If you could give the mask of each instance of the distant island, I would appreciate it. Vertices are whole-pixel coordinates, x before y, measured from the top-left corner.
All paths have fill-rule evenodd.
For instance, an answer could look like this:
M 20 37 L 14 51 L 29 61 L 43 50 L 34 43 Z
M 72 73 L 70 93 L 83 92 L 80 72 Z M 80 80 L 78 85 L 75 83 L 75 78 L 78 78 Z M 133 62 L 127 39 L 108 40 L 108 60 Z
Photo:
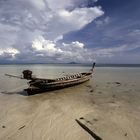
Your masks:
M 74 62 L 70 62 L 67 64 L 79 64 L 81 63 Z

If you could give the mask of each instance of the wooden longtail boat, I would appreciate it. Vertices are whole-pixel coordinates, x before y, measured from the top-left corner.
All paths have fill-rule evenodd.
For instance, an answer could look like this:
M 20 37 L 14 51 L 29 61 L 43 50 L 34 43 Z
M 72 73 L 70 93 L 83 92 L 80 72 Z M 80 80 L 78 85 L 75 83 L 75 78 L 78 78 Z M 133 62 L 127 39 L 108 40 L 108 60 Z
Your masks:
M 43 92 L 54 90 L 60 89 L 76 85 L 80 84 L 87 81 L 92 77 L 93 71 L 95 64 L 94 62 L 92 68 L 89 72 L 80 73 L 72 75 L 59 78 L 55 79 L 45 79 L 32 77 L 32 71 L 28 70 L 24 70 L 23 73 L 23 77 L 14 76 L 12 75 L 6 74 L 7 76 L 16 77 L 18 78 L 30 80 L 29 83 L 28 81 L 29 87 L 26 89 L 25 90 L 27 91 L 28 95 L 30 95 Z

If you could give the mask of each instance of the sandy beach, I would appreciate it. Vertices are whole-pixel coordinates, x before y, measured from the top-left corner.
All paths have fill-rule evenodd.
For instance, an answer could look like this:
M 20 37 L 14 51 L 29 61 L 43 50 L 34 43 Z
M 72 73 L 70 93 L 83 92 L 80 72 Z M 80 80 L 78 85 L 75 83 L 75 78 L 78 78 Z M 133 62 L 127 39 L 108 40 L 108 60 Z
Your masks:
M 113 76 L 108 76 L 109 72 L 105 74 L 97 71 L 94 77 L 90 81 L 80 85 L 69 88 L 64 89 L 31 96 L 26 96 L 26 94 L 13 92 L 9 93 L 4 92 L 0 93 L 0 140 L 55 140 L 119 140 L 139 140 L 140 138 L 139 131 L 140 133 L 140 96 L 139 79 L 132 76 L 128 77 L 124 75 L 124 77 L 117 75 Z M 98 137 L 94 137 L 88 132 L 79 125 L 76 120 L 77 120 L 85 126 Z M 132 81 L 128 81 L 129 78 Z
M 140 140 L 140 0 L 0 0 L 0 140 Z

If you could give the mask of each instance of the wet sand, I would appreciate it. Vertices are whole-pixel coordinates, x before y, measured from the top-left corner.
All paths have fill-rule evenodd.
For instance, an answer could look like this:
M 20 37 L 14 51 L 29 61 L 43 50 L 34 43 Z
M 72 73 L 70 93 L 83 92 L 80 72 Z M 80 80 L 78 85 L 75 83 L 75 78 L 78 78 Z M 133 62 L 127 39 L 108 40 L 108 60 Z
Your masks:
M 20 93 L 0 93 L 0 140 L 54 140 L 94 140 L 92 139 L 100 140 L 96 137 L 92 137 L 92 135 L 77 123 L 76 119 L 102 140 L 139 140 L 140 138 L 140 97 L 140 90 L 138 81 L 134 79 L 130 82 L 121 77 L 111 78 L 104 81 L 105 77 L 99 77 L 98 73 L 95 77 L 88 82 L 77 86 L 65 89 L 45 93 L 31 96 L 26 96 Z

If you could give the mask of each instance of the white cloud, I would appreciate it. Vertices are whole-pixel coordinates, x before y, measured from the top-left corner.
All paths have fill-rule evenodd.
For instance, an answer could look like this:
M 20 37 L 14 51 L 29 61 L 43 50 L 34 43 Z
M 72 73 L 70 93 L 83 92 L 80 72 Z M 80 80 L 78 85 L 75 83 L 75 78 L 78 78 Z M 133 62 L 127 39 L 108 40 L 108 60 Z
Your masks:
M 59 35 L 61 36 L 57 36 L 54 40 L 54 42 L 57 42 L 63 39 L 63 35 Z
M 3 57 L 7 58 L 5 57 L 7 57 L 11 59 L 14 59 L 16 57 L 14 56 L 20 53 L 17 49 L 13 48 L 8 48 L 4 49 L 0 48 L 0 58 Z
M 33 1 L 35 0 L 30 0 L 20 1 L 16 0 L 14 1 L 8 1 L 7 4 L 3 2 L 0 7 L 0 19 L 5 25 L 5 23 L 10 25 L 14 24 L 14 27 L 17 27 L 22 29 L 25 28 L 29 30 L 35 30 L 37 29 L 43 31 L 43 33 L 47 35 L 48 39 L 53 39 L 53 40 L 58 36 L 62 35 L 71 31 L 79 30 L 92 21 L 96 18 L 99 17 L 104 14 L 103 10 L 99 7 L 93 7 L 87 8 L 89 7 L 78 8 L 78 6 L 84 1 L 80 0 L 70 0 L 66 1 L 62 0 L 59 1 L 59 5 L 57 0 L 41 0 Z M 73 7 L 73 9 L 69 11 L 68 7 Z M 83 2 L 85 3 L 88 1 L 86 0 Z M 26 32 L 23 29 L 22 32 Z M 8 7 L 10 5 L 12 8 Z
M 46 0 L 50 9 L 54 11 L 58 10 L 59 9 L 64 9 L 70 6 L 73 6 L 74 2 L 74 0 L 66 0 L 68 1 L 64 0 L 59 0 L 59 4 L 58 5 L 58 1 L 54 0 Z
M 79 49 L 83 49 L 84 48 L 84 44 L 79 42 L 80 41 L 76 41 L 74 42 L 73 42 L 69 44 L 63 43 L 63 46 L 66 47 L 68 48 L 66 49 L 70 48 Z
M 100 7 L 93 7 L 89 8 L 86 7 L 82 8 L 76 8 L 71 11 L 64 9 L 58 9 L 57 12 L 53 12 L 53 18 L 49 21 L 48 26 L 48 35 L 52 37 L 52 38 L 56 38 L 58 36 L 63 35 L 72 31 L 80 30 L 81 29 L 88 24 L 98 17 L 102 16 L 104 13 Z
M 58 15 L 60 19 L 61 20 L 67 24 L 69 25 L 71 30 L 76 30 L 80 29 L 91 22 L 92 21 L 98 17 L 104 14 L 104 13 L 101 9 L 100 7 L 94 7 L 92 8 L 77 8 L 72 11 L 68 11 L 64 9 L 63 10 L 59 10 L 58 13 Z
M 85 62 L 83 63 L 88 62 L 93 62 L 95 59 L 90 50 L 86 49 L 85 45 L 82 43 L 78 41 L 74 41 L 76 42 L 72 42 L 68 44 L 64 43 L 63 42 L 61 48 L 63 51 L 63 60 L 66 60 L 67 62 L 71 61 L 80 62 Z
M 57 48 L 55 42 L 49 40 L 45 40 L 41 35 L 40 37 L 34 40 L 32 46 L 32 47 L 35 51 L 40 53 L 41 54 L 42 52 L 42 56 L 44 53 L 44 55 L 51 56 L 55 56 L 55 54 L 64 52 L 59 48 Z
M 84 44 L 77 41 L 67 44 L 65 43 L 58 45 L 60 40 L 62 41 L 64 36 L 69 32 L 79 30 L 91 22 L 95 19 L 103 15 L 104 11 L 99 7 L 93 6 L 95 7 L 86 7 L 88 0 L 59 0 L 59 5 L 57 0 L 24 0 L 18 1 L 20 0 L 16 0 L 12 1 L 4 1 L 0 2 L 0 43 L 1 41 L 0 48 L 3 49 L 14 48 L 19 51 L 18 58 L 24 54 L 29 55 L 47 56 L 53 57 L 58 59 L 63 59 L 71 57 L 75 58 L 79 60 L 83 58 L 83 54 L 82 53 L 86 51 Z M 15 57 L 17 54 L 7 52 Z M 5 51 L 1 51 L 1 54 L 5 54 Z M 34 53 L 31 52 L 31 49 L 33 49 Z M 93 0 L 94 2 L 97 0 Z
M 69 43 L 69 44 L 64 43 L 57 45 L 56 42 L 48 40 L 45 40 L 41 35 L 39 38 L 34 40 L 32 46 L 33 51 L 35 52 L 34 55 L 36 56 L 45 57 L 49 58 L 56 59 L 56 61 L 61 62 L 68 62 L 72 61 L 81 62 L 90 62 L 94 59 L 89 50 L 85 49 L 85 48 L 84 44 L 77 41 Z

